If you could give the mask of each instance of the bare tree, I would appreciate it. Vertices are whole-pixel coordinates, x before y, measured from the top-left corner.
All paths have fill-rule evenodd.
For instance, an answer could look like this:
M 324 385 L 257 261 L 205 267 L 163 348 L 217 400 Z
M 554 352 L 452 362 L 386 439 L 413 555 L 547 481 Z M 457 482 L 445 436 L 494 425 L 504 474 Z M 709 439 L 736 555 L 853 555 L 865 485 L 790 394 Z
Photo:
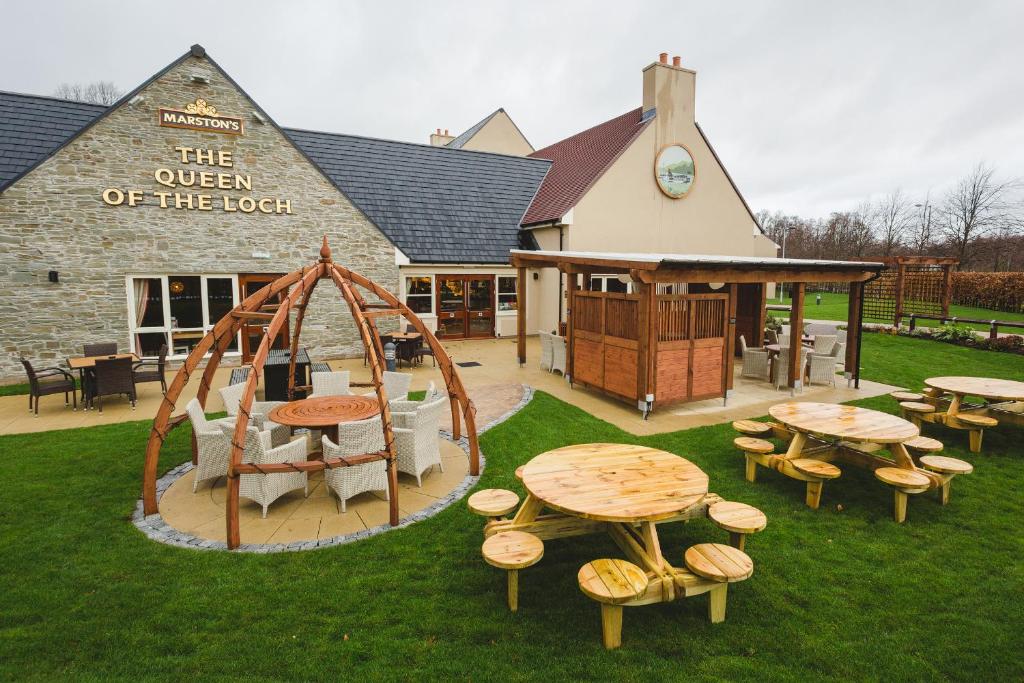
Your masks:
M 55 97 L 94 104 L 111 105 L 120 99 L 124 93 L 113 83 L 108 81 L 98 81 L 87 85 L 62 83 L 54 92 Z
M 878 203 L 871 206 L 867 217 L 877 237 L 883 256 L 890 256 L 902 246 L 905 234 L 911 222 L 911 214 L 909 204 L 901 189 L 896 190 L 882 198 Z
M 1013 227 L 1018 221 L 1010 201 L 1010 194 L 1017 184 L 1014 180 L 1004 181 L 996 180 L 994 168 L 980 162 L 975 168 L 957 182 L 944 199 L 942 210 L 942 231 L 961 262 L 961 267 L 969 267 L 973 253 L 974 241 L 993 232 L 1000 232 Z
M 934 238 L 934 222 L 933 217 L 934 207 L 930 201 L 930 190 L 926 195 L 923 203 L 913 205 L 921 211 L 914 213 L 908 231 L 908 246 L 918 255 L 923 255 L 930 247 Z

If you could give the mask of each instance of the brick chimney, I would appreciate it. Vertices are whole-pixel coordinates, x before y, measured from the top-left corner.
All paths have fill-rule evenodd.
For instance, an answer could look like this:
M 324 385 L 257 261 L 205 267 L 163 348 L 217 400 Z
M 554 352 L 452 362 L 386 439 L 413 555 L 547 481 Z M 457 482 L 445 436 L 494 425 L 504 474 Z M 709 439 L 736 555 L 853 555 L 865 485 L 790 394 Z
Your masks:
M 442 128 L 437 128 L 435 132 L 431 134 L 429 139 L 432 146 L 443 146 L 445 145 L 455 138 L 455 136 L 450 135 L 448 129 L 444 129 L 442 133 Z
M 670 118 L 681 117 L 690 123 L 694 121 L 695 87 L 696 72 L 681 66 L 681 58 L 675 55 L 669 64 L 668 53 L 661 53 L 657 62 L 651 64 L 643 70 L 643 111 L 645 115 L 652 109 L 656 110 L 658 118 Z

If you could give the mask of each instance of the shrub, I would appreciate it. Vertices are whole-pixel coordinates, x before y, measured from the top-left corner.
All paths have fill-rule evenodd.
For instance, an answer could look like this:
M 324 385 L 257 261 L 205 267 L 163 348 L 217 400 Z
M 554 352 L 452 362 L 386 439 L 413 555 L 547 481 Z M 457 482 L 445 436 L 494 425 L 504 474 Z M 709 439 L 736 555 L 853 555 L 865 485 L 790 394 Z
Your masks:
M 932 338 L 941 341 L 959 344 L 964 344 L 973 343 L 977 338 L 972 328 L 966 325 L 949 323 L 932 332 Z
M 978 307 L 1001 311 L 1018 312 L 1024 311 L 1024 272 L 952 272 L 952 303 L 961 305 Z

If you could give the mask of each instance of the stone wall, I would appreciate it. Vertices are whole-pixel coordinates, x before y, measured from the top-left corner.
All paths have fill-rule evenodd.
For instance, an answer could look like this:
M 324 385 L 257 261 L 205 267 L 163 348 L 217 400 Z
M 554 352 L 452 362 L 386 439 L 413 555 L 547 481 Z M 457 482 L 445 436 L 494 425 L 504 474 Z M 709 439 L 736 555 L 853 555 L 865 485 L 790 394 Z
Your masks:
M 123 351 L 130 345 L 126 280 L 127 274 L 285 273 L 317 260 L 322 235 L 327 233 L 335 260 L 397 292 L 398 276 L 393 245 L 271 123 L 260 123 L 253 114 L 257 107 L 207 58 L 188 56 L 141 91 L 142 100 L 120 106 L 0 195 L 0 381 L 25 380 L 18 356 L 22 355 L 46 366 L 81 353 L 83 343 L 116 340 Z M 363 354 L 351 316 L 332 282 L 322 282 L 307 312 L 302 341 L 316 358 Z M 252 190 L 181 188 L 180 193 L 209 193 L 217 198 L 213 210 L 161 208 L 152 192 L 172 190 L 157 183 L 154 174 L 158 168 L 235 173 L 251 176 Z M 244 135 L 230 135 L 158 126 L 158 108 L 180 109 L 202 97 L 224 115 L 244 119 Z M 236 202 L 242 195 L 289 200 L 291 214 L 227 212 L 220 209 L 221 194 Z M 232 168 L 182 163 L 176 146 L 232 152 Z M 101 199 L 106 188 L 143 190 L 140 206 L 110 206 Z M 50 270 L 59 271 L 59 284 L 47 281 Z M 209 84 L 194 83 L 195 73 L 209 77 Z M 253 258 L 253 251 L 269 252 L 269 259 Z

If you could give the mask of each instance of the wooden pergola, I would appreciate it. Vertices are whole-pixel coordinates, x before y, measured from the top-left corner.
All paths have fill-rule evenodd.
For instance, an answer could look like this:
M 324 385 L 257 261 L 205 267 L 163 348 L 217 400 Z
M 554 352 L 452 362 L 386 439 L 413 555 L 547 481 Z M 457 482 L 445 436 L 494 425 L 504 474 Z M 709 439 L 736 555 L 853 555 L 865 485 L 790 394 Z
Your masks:
M 637 404 L 645 413 L 658 404 L 727 396 L 732 387 L 734 360 L 739 350 L 739 334 L 759 347 L 765 325 L 767 283 L 792 282 L 793 304 L 790 313 L 791 330 L 803 330 L 805 284 L 817 282 L 845 282 L 850 284 L 846 378 L 859 387 L 860 335 L 865 284 L 876 279 L 885 267 L 883 263 L 721 256 L 513 250 L 510 263 L 518 269 L 518 305 L 521 313 L 526 310 L 527 268 L 557 268 L 566 276 L 567 340 L 567 376 L 571 382 L 583 384 Z M 627 276 L 634 289 L 631 293 L 590 292 L 589 277 L 597 275 Z M 788 385 L 794 390 L 800 388 L 799 343 L 790 345 Z M 518 358 L 525 365 L 526 319 L 518 315 Z
M 252 358 L 233 433 L 227 476 L 226 518 L 228 547 L 234 549 L 240 545 L 239 515 L 240 475 L 245 474 L 269 474 L 291 472 L 312 472 L 384 460 L 387 467 L 391 526 L 399 524 L 397 465 L 390 408 L 382 379 L 383 349 L 376 322 L 381 317 L 402 317 L 415 327 L 432 350 L 447 387 L 453 425 L 452 436 L 457 440 L 461 437 L 460 414 L 464 420 L 470 453 L 470 474 L 479 475 L 479 451 L 475 421 L 475 409 L 464 388 L 454 364 L 435 336 L 413 312 L 393 294 L 373 281 L 333 262 L 325 235 L 317 262 L 277 278 L 244 300 L 215 324 L 190 353 L 168 388 L 153 423 L 146 450 L 143 477 L 143 509 L 146 516 L 159 512 L 156 484 L 160 451 L 169 432 L 188 419 L 186 414 L 172 415 L 182 391 L 205 357 L 205 363 L 196 397 L 204 408 L 214 375 L 224 353 L 246 321 L 257 320 L 267 323 L 260 343 Z M 242 462 L 251 409 L 258 383 L 273 340 L 295 311 L 289 371 L 289 396 L 297 389 L 311 389 L 295 386 L 295 364 L 304 315 L 311 296 L 317 285 L 323 279 L 333 282 L 350 311 L 369 359 L 372 382 L 351 384 L 373 388 L 379 406 L 385 446 L 384 451 L 341 457 L 312 459 L 299 462 L 260 464 Z M 365 290 L 383 303 L 368 303 L 360 290 Z

